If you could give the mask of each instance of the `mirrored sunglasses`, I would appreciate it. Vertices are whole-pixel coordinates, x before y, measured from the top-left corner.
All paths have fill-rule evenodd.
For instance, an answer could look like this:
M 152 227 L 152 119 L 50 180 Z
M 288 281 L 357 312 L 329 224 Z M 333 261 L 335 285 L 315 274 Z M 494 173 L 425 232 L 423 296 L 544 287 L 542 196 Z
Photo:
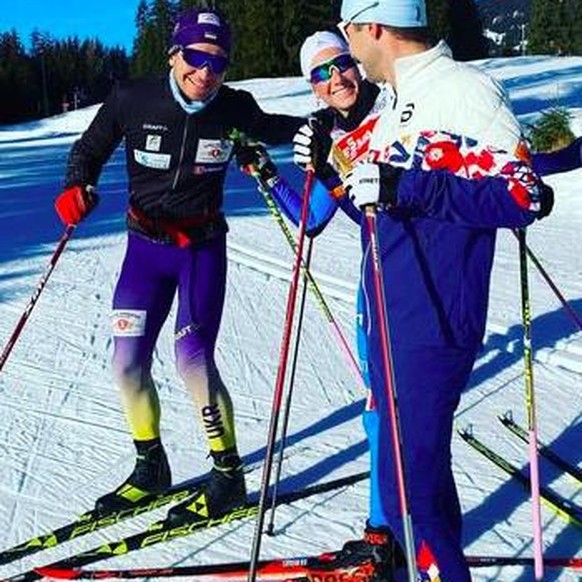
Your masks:
M 333 73 L 333 69 L 337 69 L 341 74 L 356 66 L 354 59 L 348 54 L 341 54 L 313 68 L 310 73 L 310 79 L 312 83 L 326 82 L 330 80 Z
M 208 66 L 214 74 L 218 75 L 223 73 L 229 65 L 229 58 L 224 56 L 211 54 L 207 52 L 196 49 L 181 46 L 180 51 L 185 62 L 189 65 L 195 68 L 200 69 Z

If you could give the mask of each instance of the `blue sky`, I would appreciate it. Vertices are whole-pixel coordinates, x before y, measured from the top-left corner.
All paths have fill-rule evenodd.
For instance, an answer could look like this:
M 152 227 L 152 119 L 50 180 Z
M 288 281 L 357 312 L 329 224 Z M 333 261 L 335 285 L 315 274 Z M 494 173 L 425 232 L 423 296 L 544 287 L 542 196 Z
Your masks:
M 24 43 L 28 48 L 30 33 L 35 29 L 49 33 L 56 38 L 62 38 L 70 36 L 77 36 L 82 39 L 98 37 L 106 46 L 120 45 L 130 51 L 135 31 L 135 17 L 138 0 L 55 0 L 51 2 L 44 0 L 10 0 L 10 8 L 3 7 L 0 13 L 0 33 L 15 29 Z

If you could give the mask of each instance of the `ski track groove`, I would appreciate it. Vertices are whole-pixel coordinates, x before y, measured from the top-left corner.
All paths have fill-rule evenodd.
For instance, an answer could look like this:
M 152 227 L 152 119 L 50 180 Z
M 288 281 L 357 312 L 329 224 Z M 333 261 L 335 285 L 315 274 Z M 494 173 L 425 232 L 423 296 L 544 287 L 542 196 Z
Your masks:
M 251 269 L 266 277 L 275 277 L 285 282 L 291 282 L 291 265 L 276 257 L 236 243 L 228 243 L 229 251 L 228 255 L 229 261 L 243 268 Z M 553 347 L 534 350 L 534 358 L 536 363 L 549 364 L 553 367 L 560 367 L 578 373 L 582 373 L 582 332 L 578 332 L 566 339 L 559 340 Z M 332 298 L 353 305 L 356 286 L 349 282 L 339 278 L 312 271 L 313 276 L 326 300 Z M 511 325 L 506 325 L 488 321 L 486 330 L 485 343 L 494 336 L 496 342 L 495 349 L 504 353 L 512 354 L 521 349 L 521 338 L 510 338 L 509 334 Z M 512 322 L 513 326 L 519 322 Z
M 125 247 L 125 233 L 92 236 L 80 231 L 69 245 L 0 379 L 0 410 L 17 400 L 22 407 L 1 417 L 7 419 L 1 434 L 13 456 L 1 467 L 16 474 L 32 447 L 36 450 L 36 475 L 48 475 L 51 490 L 36 495 L 37 480 L 28 480 L 16 503 L 8 475 L 2 485 L 2 524 L 15 543 L 38 532 L 38 524 L 61 524 L 67 516 L 56 512 L 67 507 L 90 507 L 96 493 L 107 491 L 130 471 L 133 457 L 116 390 L 110 378 L 111 333 L 109 324 L 110 302 Z M 223 327 L 232 343 L 217 342 L 218 366 L 237 399 L 235 410 L 244 450 L 258 450 L 265 438 L 247 433 L 266 431 L 284 312 L 284 286 L 289 284 L 293 259 L 275 224 L 245 211 L 233 216 L 231 235 L 239 229 L 249 246 L 229 244 L 229 263 L 241 272 L 231 280 L 249 284 L 249 268 L 256 273 L 257 290 L 226 288 L 236 306 L 231 314 L 226 306 Z M 492 280 L 491 312 L 497 321 L 488 323 L 487 335 L 498 334 L 480 355 L 475 368 L 478 378 L 463 397 L 455 422 L 472 423 L 490 444 L 527 473 L 527 452 L 495 430 L 495 412 L 506 411 L 508 403 L 521 421 L 524 415 L 517 253 L 511 233 L 500 233 L 496 258 L 500 280 Z M 496 470 L 465 451 L 465 444 L 453 438 L 453 448 L 462 455 L 454 460 L 454 471 L 465 494 L 462 500 L 469 515 L 470 550 L 495 553 L 502 544 L 504 553 L 531 552 L 531 520 L 526 491 L 513 488 Z M 535 380 L 542 440 L 551 445 L 554 441 L 577 462 L 574 431 L 581 415 L 566 423 L 576 412 L 567 409 L 580 376 L 577 366 L 582 348 L 582 337 L 571 324 L 560 325 L 564 338 L 536 350 L 535 340 L 544 333 L 543 323 L 534 330 Z M 545 266 L 567 298 L 582 299 L 582 270 L 573 270 L 582 207 L 571 183 L 582 176 L 579 172 L 550 179 L 562 198 L 548 221 L 529 230 L 529 244 Z M 313 271 L 332 310 L 352 339 L 355 283 L 346 279 L 357 275 L 357 227 L 343 224 L 339 214 L 318 239 Z M 156 357 L 154 373 L 163 403 L 172 469 L 176 469 L 174 455 L 182 454 L 177 469 L 190 476 L 206 452 L 204 440 L 195 433 L 192 410 L 184 410 L 188 392 L 174 389 L 178 381 L 173 364 L 172 342 L 163 337 Z M 318 335 L 306 328 L 305 341 L 317 348 L 300 354 L 298 373 L 309 391 L 331 390 L 315 401 L 323 418 L 354 400 L 355 385 L 340 356 L 318 325 Z M 317 512 L 304 511 L 300 531 L 284 524 L 288 536 L 270 541 L 270 552 L 289 554 L 289 546 L 304 547 L 303 529 L 321 533 L 322 520 L 329 522 L 329 531 L 313 537 L 316 550 L 360 536 L 365 496 L 350 491 L 342 513 L 326 512 L 323 501 Z M 234 553 L 248 555 L 252 523 L 242 523 L 236 528 L 201 534 L 136 557 L 130 561 L 143 567 L 177 560 L 231 558 Z M 38 265 L 49 258 L 54 245 L 40 245 L 27 257 L 20 256 L 7 245 L 6 277 L 2 277 L 1 335 L 8 338 L 42 272 Z M 346 426 L 333 425 L 333 436 L 324 429 L 293 446 L 289 475 L 321 462 L 330 449 L 319 443 L 332 437 L 335 452 L 363 437 L 358 418 Z M 542 508 L 547 553 L 579 553 L 580 545 L 561 519 Z M 530 276 L 533 315 L 554 315 L 562 309 L 532 265 Z M 475 580 L 526 580 L 532 569 L 490 568 L 474 572 Z M 307 413 L 300 428 L 315 417 L 310 393 L 293 403 L 294 414 Z M 126 533 L 125 526 L 97 533 L 90 543 Z M 45 430 L 46 447 L 29 446 L 32 431 Z M 548 582 L 581 580 L 567 571 L 548 574 Z M 63 452 L 62 473 L 48 465 L 56 461 L 44 453 L 49 450 Z M 278 511 L 283 524 L 308 505 Z M 551 482 L 565 496 L 576 497 L 571 484 Z M 324 380 L 326 364 L 335 379 L 336 395 Z M 271 326 L 272 346 L 256 340 Z M 27 410 L 43 391 L 49 390 L 51 398 Z M 62 410 L 69 418 L 45 417 L 46 409 Z M 68 468 L 77 459 L 86 468 L 82 476 Z M 309 292 L 307 318 L 314 318 L 313 298 Z M 84 422 L 83 416 L 104 421 L 98 428 Z M 341 276 L 328 277 L 316 269 L 320 258 L 322 269 Z M 59 314 L 56 327 L 45 314 Z M 123 173 L 121 157 L 115 164 L 120 177 Z M 479 406 L 483 401 L 490 414 L 483 416 Z M 60 558 L 69 554 L 71 548 L 56 551 Z M 123 230 L 119 221 L 105 230 Z M 123 195 L 121 188 L 114 187 L 108 194 Z M 77 549 L 86 549 L 86 540 L 78 540 Z M 222 547 L 219 540 L 227 535 L 232 539 Z M 576 134 L 580 134 L 582 119 L 578 114 Z M 57 350 L 55 330 L 63 335 Z M 19 216 L 12 207 L 3 216 Z M 84 424 L 71 430 L 70 420 Z M 129 565 L 119 557 L 119 566 Z M 67 145 L 77 136 L 66 137 Z M 103 429 L 109 430 L 105 444 Z M 273 288 L 276 301 L 268 295 Z M 544 485 L 549 476 L 544 469 Z

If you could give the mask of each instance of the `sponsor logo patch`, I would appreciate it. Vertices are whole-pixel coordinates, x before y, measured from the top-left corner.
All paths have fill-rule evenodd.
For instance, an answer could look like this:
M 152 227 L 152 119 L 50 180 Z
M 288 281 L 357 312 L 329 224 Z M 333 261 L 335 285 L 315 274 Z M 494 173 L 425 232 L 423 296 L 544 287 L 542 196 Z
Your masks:
M 200 175 L 208 173 L 218 172 L 222 171 L 224 167 L 221 165 L 222 166 L 195 165 L 193 168 L 192 172 L 196 175 Z
M 227 162 L 230 156 L 232 150 L 233 144 L 231 140 L 210 139 L 199 139 L 195 160 L 196 164 L 223 164 Z
M 146 136 L 146 143 L 145 150 L 157 152 L 161 149 L 161 135 L 152 135 L 150 134 Z
M 143 129 L 147 131 L 162 132 L 168 131 L 168 127 L 167 126 L 162 124 L 158 124 L 144 123 L 142 126 Z
M 146 317 L 147 312 L 144 310 L 114 310 L 112 316 L 113 335 L 116 337 L 141 337 L 145 335 Z
M 198 16 L 198 24 L 210 24 L 216 26 L 220 26 L 220 21 L 219 17 L 215 14 L 211 13 L 200 13 Z
M 140 150 L 133 150 L 134 154 L 134 158 L 137 163 L 143 166 L 156 169 L 166 170 L 170 167 L 171 155 L 167 154 L 154 153 Z
M 413 103 L 407 103 L 401 113 L 400 122 L 401 124 L 405 125 L 410 122 L 413 116 L 415 108 L 415 104 Z

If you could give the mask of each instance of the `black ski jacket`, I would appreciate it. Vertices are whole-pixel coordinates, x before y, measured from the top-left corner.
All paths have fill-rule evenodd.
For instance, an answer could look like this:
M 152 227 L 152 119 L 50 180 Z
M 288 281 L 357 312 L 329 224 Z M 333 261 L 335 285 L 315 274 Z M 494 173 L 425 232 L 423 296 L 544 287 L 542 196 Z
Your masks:
M 66 186 L 96 184 L 102 168 L 118 145 L 124 139 L 129 186 L 130 213 L 128 221 L 129 227 L 156 235 L 157 226 L 167 223 L 193 223 L 207 217 L 213 224 L 212 230 L 226 231 L 226 224 L 221 213 L 225 175 L 234 145 L 229 135 L 233 127 L 253 138 L 273 145 L 290 142 L 297 130 L 304 122 L 303 118 L 263 113 L 251 93 L 222 86 L 214 99 L 200 112 L 187 114 L 174 99 L 167 76 L 130 81 L 117 84 L 82 137 L 74 145 L 69 156 L 65 180 Z M 135 216 L 140 218 L 141 227 L 136 224 Z

